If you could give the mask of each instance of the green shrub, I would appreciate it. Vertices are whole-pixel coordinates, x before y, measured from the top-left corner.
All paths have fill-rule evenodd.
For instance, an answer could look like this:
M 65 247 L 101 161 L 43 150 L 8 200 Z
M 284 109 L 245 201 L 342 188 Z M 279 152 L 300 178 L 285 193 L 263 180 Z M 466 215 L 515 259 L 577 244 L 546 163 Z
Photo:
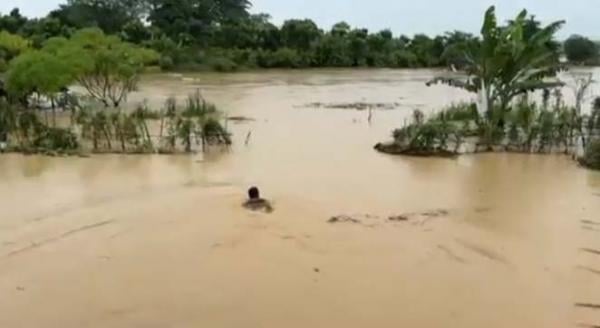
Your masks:
M 213 118 L 208 118 L 202 126 L 202 133 L 205 141 L 209 144 L 220 144 L 231 145 L 231 140 L 229 134 L 223 126 L 217 119 Z
M 42 131 L 33 142 L 33 146 L 41 149 L 62 151 L 69 150 L 74 150 L 79 148 L 79 143 L 76 136 L 70 129 L 56 128 L 47 128 Z
M 438 118 L 444 118 L 450 121 L 478 121 L 479 115 L 476 104 L 474 103 L 461 102 L 461 103 L 452 104 L 443 110 L 438 114 Z
M 266 68 L 298 68 L 302 67 L 302 59 L 300 55 L 296 50 L 288 48 L 282 48 L 273 52 L 271 51 L 265 51 L 261 53 L 257 59 L 259 66 Z
M 216 57 L 218 58 L 213 58 L 209 59 L 208 64 L 209 62 L 209 67 L 214 70 L 220 72 L 231 72 L 236 71 L 238 67 L 236 63 L 230 59 L 225 57 Z
M 595 140 L 590 142 L 586 148 L 584 156 L 580 160 L 583 165 L 592 169 L 600 170 L 600 140 Z
M 202 118 L 211 115 L 217 115 L 218 111 L 217 107 L 213 104 L 205 100 L 199 92 L 198 90 L 197 92 L 189 95 L 186 103 L 185 107 L 182 112 L 182 116 L 187 118 L 192 117 Z
M 8 70 L 8 66 L 7 62 L 4 58 L 0 58 L 0 73 L 6 72 Z
M 459 127 L 451 122 L 444 119 L 432 119 L 424 121 L 420 118 L 420 112 L 416 111 L 413 115 L 416 122 L 404 128 L 395 130 L 393 134 L 395 144 L 404 148 L 406 152 L 415 153 L 420 153 L 457 152 L 464 140 L 465 132 L 469 129 L 464 126 Z M 453 148 L 449 148 L 449 141 L 454 144 Z
M 419 61 L 417 56 L 413 52 L 405 50 L 399 50 L 392 54 L 393 58 L 393 62 L 395 67 L 406 68 L 414 68 L 419 67 Z
M 172 57 L 167 55 L 163 55 L 159 60 L 159 65 L 162 70 L 170 70 L 174 69 L 175 65 L 174 61 Z

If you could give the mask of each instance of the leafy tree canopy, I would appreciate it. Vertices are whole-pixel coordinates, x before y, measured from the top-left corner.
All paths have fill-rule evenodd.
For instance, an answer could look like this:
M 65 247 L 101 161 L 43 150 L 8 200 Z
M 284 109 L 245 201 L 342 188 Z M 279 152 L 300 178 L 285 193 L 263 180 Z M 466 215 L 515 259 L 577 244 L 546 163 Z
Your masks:
M 499 102 L 500 108 L 505 109 L 513 98 L 522 93 L 534 90 L 557 86 L 558 82 L 549 82 L 544 79 L 554 76 L 562 67 L 558 60 L 558 52 L 547 46 L 553 41 L 555 34 L 563 25 L 564 21 L 558 21 L 541 28 L 532 35 L 527 38 L 524 32 L 527 25 L 527 11 L 523 10 L 516 18 L 504 26 L 498 24 L 495 13 L 495 7 L 491 6 L 486 12 L 481 32 L 481 42 L 475 43 L 467 48 L 464 55 L 465 69 L 468 75 L 466 81 L 453 78 L 435 78 L 431 83 L 441 82 L 455 87 L 459 87 L 479 94 L 481 99 L 480 104 L 484 112 L 494 108 L 495 103 Z
M 569 61 L 577 63 L 583 63 L 597 58 L 599 49 L 598 50 L 598 45 L 589 39 L 579 35 L 573 35 L 565 41 L 564 46 L 565 53 Z
M 30 94 L 34 92 L 49 96 L 58 93 L 64 87 L 72 83 L 74 79 L 73 72 L 69 67 L 68 63 L 53 55 L 44 51 L 35 50 L 26 53 L 20 56 L 11 62 L 6 81 L 8 92 L 18 97 L 22 97 Z

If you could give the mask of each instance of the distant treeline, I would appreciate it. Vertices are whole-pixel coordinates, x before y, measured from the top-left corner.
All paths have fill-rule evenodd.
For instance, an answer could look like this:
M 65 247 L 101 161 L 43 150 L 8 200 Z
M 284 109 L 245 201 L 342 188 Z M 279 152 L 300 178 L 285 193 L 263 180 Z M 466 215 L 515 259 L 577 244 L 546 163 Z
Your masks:
M 395 35 L 389 30 L 373 32 L 363 28 L 354 28 L 344 22 L 337 23 L 332 28 L 324 29 L 309 19 L 293 19 L 284 22 L 281 27 L 271 23 L 269 14 L 250 14 L 251 3 L 247 0 L 68 0 L 66 4 L 60 6 L 43 18 L 26 18 L 16 9 L 7 14 L 0 14 L 0 72 L 6 69 L 7 64 L 14 55 L 15 42 L 19 42 L 14 36 L 25 38 L 33 48 L 41 48 L 49 38 L 60 36 L 69 37 L 79 30 L 88 27 L 99 27 L 106 34 L 119 36 L 124 41 L 155 50 L 160 55 L 157 64 L 164 70 L 185 70 L 208 69 L 223 71 L 251 68 L 363 67 L 415 68 L 426 67 L 453 67 L 460 69 L 463 65 L 465 49 L 480 42 L 479 38 L 469 33 L 454 31 L 436 36 L 418 34 L 413 36 Z M 563 54 L 573 63 L 594 65 L 598 60 L 598 45 L 583 36 L 572 36 L 563 44 L 555 40 L 548 45 L 558 53 Z M 531 15 L 525 25 L 524 34 L 532 35 L 540 29 L 540 22 Z

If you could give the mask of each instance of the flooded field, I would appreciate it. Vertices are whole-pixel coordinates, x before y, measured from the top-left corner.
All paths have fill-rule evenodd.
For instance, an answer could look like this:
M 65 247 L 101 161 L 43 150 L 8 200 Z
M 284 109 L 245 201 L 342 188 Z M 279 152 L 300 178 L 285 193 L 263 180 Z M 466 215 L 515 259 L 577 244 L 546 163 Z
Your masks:
M 582 169 L 567 157 L 501 154 L 466 156 L 453 160 L 392 157 L 375 152 L 372 145 L 389 137 L 392 129 L 402 125 L 416 107 L 428 112 L 449 103 L 468 99 L 471 95 L 441 86 L 428 88 L 424 85 L 435 71 L 321 70 L 258 73 L 148 76 L 130 100 L 131 104 L 145 100 L 157 107 L 172 95 L 182 98 L 197 89 L 231 116 L 249 117 L 250 121 L 228 123 L 235 143 L 229 150 L 194 156 L 96 156 L 89 158 L 54 158 L 14 155 L 0 155 L 0 327 L 473 327 L 592 327 L 600 322 L 600 239 L 600 174 Z M 250 213 L 240 206 L 250 185 L 257 185 L 276 208 L 272 214 Z M 311 104 L 359 103 L 395 104 L 368 112 L 332 106 L 307 106 Z

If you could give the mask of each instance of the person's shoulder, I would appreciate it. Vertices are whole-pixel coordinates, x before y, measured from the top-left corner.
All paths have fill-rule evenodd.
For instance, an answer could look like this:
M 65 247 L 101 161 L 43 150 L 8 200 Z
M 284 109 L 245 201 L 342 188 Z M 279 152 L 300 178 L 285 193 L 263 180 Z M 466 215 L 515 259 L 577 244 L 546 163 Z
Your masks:
M 242 205 L 246 208 L 252 210 L 264 210 L 270 213 L 273 209 L 270 202 L 267 200 L 260 198 L 258 199 L 254 199 L 248 200 Z

